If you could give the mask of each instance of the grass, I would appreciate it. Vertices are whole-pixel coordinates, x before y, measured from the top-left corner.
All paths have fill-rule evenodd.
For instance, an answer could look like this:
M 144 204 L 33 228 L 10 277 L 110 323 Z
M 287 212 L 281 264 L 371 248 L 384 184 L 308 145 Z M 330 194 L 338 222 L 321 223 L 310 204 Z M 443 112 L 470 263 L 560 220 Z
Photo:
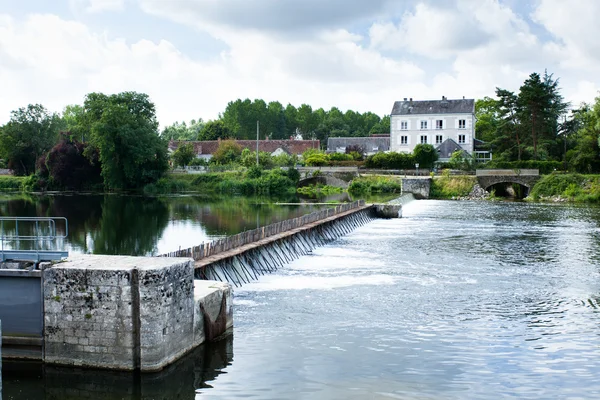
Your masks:
M 450 199 L 458 197 L 465 197 L 469 195 L 477 182 L 475 177 L 471 176 L 456 176 L 444 175 L 440 177 L 432 180 L 430 194 L 430 198 L 441 199 Z
M 19 191 L 23 190 L 23 185 L 26 177 L 13 176 L 9 175 L 0 175 L 0 191 L 5 192 L 15 191 Z

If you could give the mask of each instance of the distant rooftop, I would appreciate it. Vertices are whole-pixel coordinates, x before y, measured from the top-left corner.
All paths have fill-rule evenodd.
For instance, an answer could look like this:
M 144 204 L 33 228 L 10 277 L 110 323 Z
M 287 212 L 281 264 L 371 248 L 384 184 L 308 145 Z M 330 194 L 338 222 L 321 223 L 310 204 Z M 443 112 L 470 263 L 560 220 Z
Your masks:
M 413 101 L 411 97 L 408 101 L 405 97 L 403 101 L 395 101 L 391 115 L 409 115 L 432 114 L 447 114 L 470 113 L 474 113 L 475 109 L 475 103 L 474 99 L 460 99 L 450 100 L 443 96 L 441 100 L 435 100 Z

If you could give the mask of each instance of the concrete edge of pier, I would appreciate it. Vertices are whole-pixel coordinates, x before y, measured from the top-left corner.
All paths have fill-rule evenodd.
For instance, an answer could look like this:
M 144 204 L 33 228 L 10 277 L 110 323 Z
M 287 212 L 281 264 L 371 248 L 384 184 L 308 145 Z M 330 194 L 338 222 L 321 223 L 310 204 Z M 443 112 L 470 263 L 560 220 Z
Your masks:
M 41 283 L 43 331 L 40 343 L 44 343 L 37 358 L 46 363 L 77 367 L 103 368 L 116 370 L 152 372 L 162 369 L 205 341 L 214 339 L 226 333 L 233 325 L 231 285 L 221 282 L 195 280 L 193 260 L 186 258 L 166 258 L 98 255 L 76 255 L 45 269 L 40 276 Z M 5 352 L 5 358 L 32 358 L 30 354 L 21 357 L 18 352 Z M 19 343 L 18 336 L 11 332 L 14 345 Z

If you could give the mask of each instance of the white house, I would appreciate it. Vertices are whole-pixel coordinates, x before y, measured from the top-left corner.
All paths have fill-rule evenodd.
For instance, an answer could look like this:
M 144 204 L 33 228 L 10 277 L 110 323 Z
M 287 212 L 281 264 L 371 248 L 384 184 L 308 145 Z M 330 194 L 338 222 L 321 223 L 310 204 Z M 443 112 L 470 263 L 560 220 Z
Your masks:
M 412 152 L 417 144 L 431 144 L 440 152 L 439 157 L 441 161 L 450 158 L 452 152 L 461 149 L 472 155 L 474 151 L 475 137 L 474 131 L 475 123 L 475 103 L 473 99 L 448 100 L 444 95 L 441 100 L 413 101 L 413 98 L 395 102 L 391 115 L 391 135 L 390 150 L 397 152 Z

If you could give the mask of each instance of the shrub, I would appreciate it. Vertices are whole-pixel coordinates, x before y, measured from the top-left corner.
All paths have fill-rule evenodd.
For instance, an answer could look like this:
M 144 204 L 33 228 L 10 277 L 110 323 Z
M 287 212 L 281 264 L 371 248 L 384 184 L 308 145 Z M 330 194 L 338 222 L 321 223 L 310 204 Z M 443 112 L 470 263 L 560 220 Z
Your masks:
M 232 140 L 225 140 L 220 143 L 211 160 L 212 163 L 221 164 L 225 164 L 232 163 L 238 161 L 240 157 L 242 152 L 242 148 L 236 141 Z
M 401 193 L 401 184 L 397 179 L 390 177 L 370 177 L 361 177 L 353 180 L 350 184 L 348 190 L 351 194 L 374 193 Z
M 315 153 L 308 156 L 308 157 L 304 159 L 305 165 L 310 166 L 323 166 L 327 165 L 329 161 L 328 160 L 327 155 L 323 153 Z
M 541 174 L 549 174 L 557 170 L 563 170 L 563 163 L 558 161 L 542 161 L 538 160 L 516 161 L 494 161 L 492 160 L 479 168 L 492 169 L 511 169 L 515 170 L 522 169 L 538 169 Z

